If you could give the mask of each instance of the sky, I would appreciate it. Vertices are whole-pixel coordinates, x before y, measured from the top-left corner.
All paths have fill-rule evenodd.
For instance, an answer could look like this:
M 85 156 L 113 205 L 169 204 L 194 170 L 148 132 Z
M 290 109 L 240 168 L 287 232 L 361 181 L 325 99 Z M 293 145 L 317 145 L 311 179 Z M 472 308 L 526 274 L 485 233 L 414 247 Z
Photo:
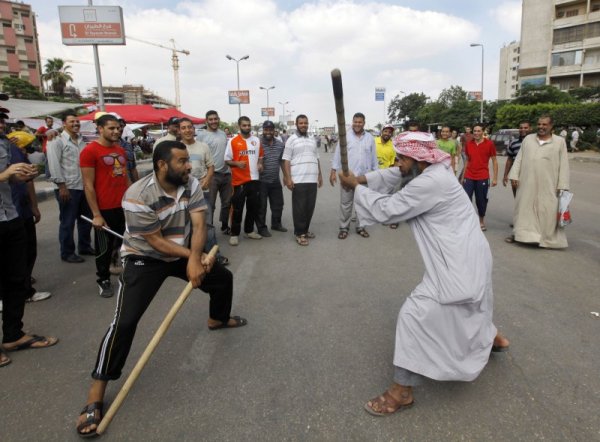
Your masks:
M 167 46 L 173 37 L 178 48 L 189 50 L 190 56 L 179 54 L 182 111 L 195 116 L 203 116 L 208 109 L 217 110 L 224 121 L 237 121 L 238 106 L 228 104 L 228 91 L 236 89 L 236 63 L 227 59 L 226 54 L 238 59 L 249 54 L 249 59 L 240 62 L 240 89 L 250 90 L 250 104 L 242 106 L 242 114 L 250 117 L 254 123 L 264 120 L 259 109 L 266 106 L 267 94 L 260 87 L 276 86 L 269 93 L 269 105 L 275 108 L 275 119 L 279 119 L 286 101 L 285 114 L 307 114 L 312 125 L 322 127 L 334 125 L 336 119 L 330 73 L 335 67 L 342 71 L 346 120 L 356 112 L 365 113 L 367 127 L 373 127 L 385 119 L 384 102 L 375 102 L 375 88 L 386 87 L 386 105 L 396 94 L 423 92 L 434 100 L 444 88 L 457 85 L 468 91 L 481 90 L 481 47 L 470 47 L 470 43 L 482 43 L 485 49 L 484 99 L 497 99 L 500 47 L 520 38 L 521 0 L 406 0 L 384 1 L 316 0 L 312 1 L 284 0 L 94 0 L 94 5 L 120 5 L 123 9 L 126 35 Z M 174 101 L 175 92 L 170 51 L 131 40 L 124 46 L 99 46 L 103 85 L 141 84 L 163 97 Z M 96 84 L 92 46 L 63 46 L 61 39 L 57 5 L 86 5 L 87 0 L 29 0 L 36 15 L 42 60 L 56 57 L 82 62 L 69 62 L 75 85 L 83 93 Z

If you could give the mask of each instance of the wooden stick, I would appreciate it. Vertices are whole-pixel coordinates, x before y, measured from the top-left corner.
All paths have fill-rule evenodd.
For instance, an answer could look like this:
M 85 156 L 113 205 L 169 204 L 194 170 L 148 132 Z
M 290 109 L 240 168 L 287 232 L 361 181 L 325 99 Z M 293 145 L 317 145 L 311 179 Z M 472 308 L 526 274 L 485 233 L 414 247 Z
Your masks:
M 135 382 L 154 351 L 170 326 L 174 318 L 185 302 L 193 289 L 191 282 L 188 283 L 168 313 L 138 361 L 113 402 L 97 428 L 96 432 L 99 436 L 104 432 L 117 412 Z M 218 245 L 214 245 L 207 256 L 215 257 L 218 250 Z
M 345 114 L 343 96 L 343 89 L 340 69 L 335 69 L 331 71 L 332 84 L 334 96 L 339 136 L 339 145 L 342 170 L 345 176 L 348 176 L 348 167 L 347 148 L 346 131 Z

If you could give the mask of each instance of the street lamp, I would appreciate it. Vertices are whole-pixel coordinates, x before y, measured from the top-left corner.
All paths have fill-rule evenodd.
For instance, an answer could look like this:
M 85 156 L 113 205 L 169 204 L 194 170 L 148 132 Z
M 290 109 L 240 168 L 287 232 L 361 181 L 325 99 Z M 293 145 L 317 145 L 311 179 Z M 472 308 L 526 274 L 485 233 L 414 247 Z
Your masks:
M 262 90 L 265 90 L 267 95 L 267 120 L 270 120 L 269 115 L 269 109 L 268 111 L 269 105 L 269 90 L 271 90 L 275 88 L 275 86 L 267 87 L 268 88 L 260 86 L 259 88 Z
M 282 104 L 282 123 L 284 123 L 287 127 L 287 123 L 285 121 L 285 107 L 288 103 L 289 105 L 289 101 L 285 101 L 287 102 L 278 102 L 281 106 Z
M 228 60 L 234 61 L 236 62 L 237 70 L 237 89 L 239 92 L 240 88 L 239 69 L 239 65 L 240 61 L 241 61 L 249 59 L 249 55 L 247 55 L 239 59 L 236 59 L 229 55 L 225 55 Z M 241 105 L 242 104 L 238 103 L 238 116 L 241 117 Z
M 481 92 L 480 113 L 480 123 L 483 123 L 483 107 L 484 103 L 483 100 L 484 96 L 483 92 L 484 84 L 484 46 L 483 44 L 475 43 L 471 43 L 470 46 L 473 47 L 477 47 L 477 46 L 481 47 Z

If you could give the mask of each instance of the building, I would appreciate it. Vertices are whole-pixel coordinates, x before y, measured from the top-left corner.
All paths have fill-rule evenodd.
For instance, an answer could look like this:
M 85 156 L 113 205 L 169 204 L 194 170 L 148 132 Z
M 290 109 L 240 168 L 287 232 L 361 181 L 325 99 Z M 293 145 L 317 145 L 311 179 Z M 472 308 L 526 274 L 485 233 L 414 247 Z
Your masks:
M 501 48 L 499 63 L 500 70 L 499 75 L 499 79 L 498 100 L 507 100 L 516 97 L 519 83 L 518 80 L 518 75 L 520 55 L 520 43 L 514 41 L 509 44 L 505 45 Z
M 562 90 L 585 86 L 600 86 L 600 0 L 523 0 L 522 12 L 520 62 L 518 71 L 519 85 L 553 85 Z
M 143 85 L 125 85 L 121 86 L 103 86 L 104 103 L 109 104 L 149 104 L 157 106 L 174 107 L 173 103 L 157 95 L 153 92 L 145 89 Z M 96 101 L 98 100 L 98 90 L 96 86 L 88 91 L 89 96 L 91 100 Z
M 41 65 L 35 16 L 29 4 L 0 0 L 0 20 L 1 24 L 0 37 L 0 77 L 11 77 L 24 79 L 42 90 L 42 78 Z

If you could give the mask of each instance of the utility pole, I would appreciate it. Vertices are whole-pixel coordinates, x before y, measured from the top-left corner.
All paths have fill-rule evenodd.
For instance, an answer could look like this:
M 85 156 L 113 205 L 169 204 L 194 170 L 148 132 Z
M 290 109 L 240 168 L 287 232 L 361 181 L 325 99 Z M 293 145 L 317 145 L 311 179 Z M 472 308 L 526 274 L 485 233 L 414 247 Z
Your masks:
M 229 55 L 225 55 L 228 60 L 234 61 L 236 62 L 237 72 L 237 89 L 239 92 L 240 88 L 240 83 L 239 68 L 239 64 L 241 61 L 249 59 L 249 55 L 244 56 L 239 59 L 236 59 Z M 241 117 L 241 103 L 238 102 L 238 117 Z
M 269 103 L 269 90 L 271 90 L 275 88 L 275 86 L 268 87 L 268 88 L 260 86 L 259 88 L 266 91 L 267 99 L 267 118 L 268 122 L 270 120 L 270 116 L 268 115 Z

